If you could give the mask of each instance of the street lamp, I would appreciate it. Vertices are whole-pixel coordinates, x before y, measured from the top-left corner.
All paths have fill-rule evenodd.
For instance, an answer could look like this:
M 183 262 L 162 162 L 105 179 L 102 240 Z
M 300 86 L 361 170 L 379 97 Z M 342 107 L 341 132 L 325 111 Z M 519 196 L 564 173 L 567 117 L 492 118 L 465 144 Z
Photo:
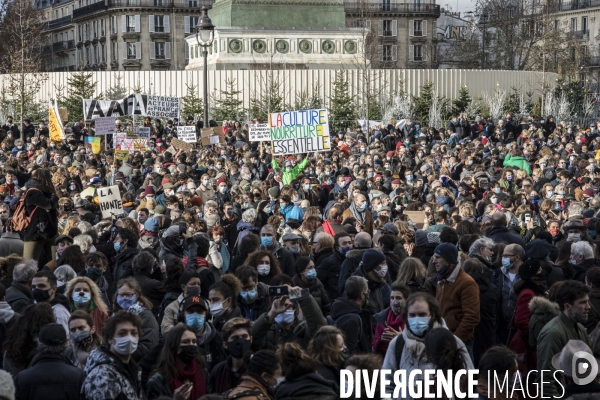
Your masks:
M 485 43 L 486 25 L 488 17 L 488 14 L 484 12 L 485 13 L 479 14 L 475 14 L 471 11 L 467 12 L 466 13 L 466 14 L 470 14 L 473 18 L 473 16 L 477 17 L 478 21 L 478 24 L 483 24 L 482 45 L 482 69 L 485 69 L 486 54 L 485 51 Z
M 208 15 L 208 7 L 202 7 L 201 14 L 196 27 L 196 37 L 198 45 L 203 48 L 204 70 L 204 77 L 203 75 L 204 83 L 204 94 L 203 98 L 204 104 L 204 127 L 208 127 L 208 83 L 207 64 L 208 48 L 211 46 L 214 39 L 214 29 L 215 27 L 212 23 Z

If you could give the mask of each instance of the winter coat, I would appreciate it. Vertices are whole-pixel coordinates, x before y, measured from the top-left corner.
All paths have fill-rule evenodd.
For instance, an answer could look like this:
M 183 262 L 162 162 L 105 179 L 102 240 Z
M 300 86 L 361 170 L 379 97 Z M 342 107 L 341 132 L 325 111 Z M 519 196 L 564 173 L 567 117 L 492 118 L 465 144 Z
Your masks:
M 325 289 L 322 283 L 316 278 L 308 283 L 303 280 L 299 275 L 295 275 L 292 279 L 293 285 L 302 288 L 308 288 L 311 296 L 315 299 L 323 315 L 328 315 L 331 308 L 331 304 L 329 298 Z
M 161 282 L 151 277 L 150 273 L 141 271 L 134 274 L 134 277 L 140 286 L 143 295 L 150 300 L 153 306 L 152 311 L 154 315 L 157 315 L 163 298 L 166 292 L 163 282 Z
M 21 400 L 35 400 L 39 399 L 52 400 L 79 400 L 81 388 L 85 379 L 85 375 L 84 371 L 72 365 L 69 359 L 61 354 L 39 353 L 34 358 L 28 368 L 20 372 L 14 377 L 15 389 L 15 397 Z
M 0 354 L 4 354 L 4 342 L 6 338 L 8 331 L 16 322 L 21 315 L 17 313 L 5 302 L 0 300 Z M 2 360 L 0 357 L 0 368 L 2 368 Z
M 479 324 L 480 319 L 479 310 L 480 306 L 479 289 L 474 280 L 457 265 L 448 279 L 437 283 L 436 297 L 441 307 L 442 316 L 448 325 L 448 329 L 452 332 L 464 342 L 472 341 L 475 327 Z
M 310 161 L 308 157 L 307 157 L 289 171 L 285 168 L 281 168 L 278 164 L 277 160 L 274 157 L 271 162 L 273 170 L 281 169 L 281 177 L 283 185 L 289 185 L 306 167 Z
M 585 283 L 585 278 L 587 271 L 591 268 L 595 267 L 595 261 L 592 257 L 591 259 L 585 259 L 583 263 L 581 264 L 573 265 L 573 268 L 575 271 L 574 275 L 570 278 L 573 280 L 579 281 L 583 283 Z
M 478 365 L 480 358 L 488 349 L 496 344 L 497 309 L 499 300 L 497 289 L 488 278 L 481 275 L 472 276 L 479 288 L 480 304 L 480 323 L 475 327 L 474 334 L 474 346 L 473 350 L 474 364 Z
M 364 219 L 364 223 L 362 227 L 364 232 L 370 233 L 368 234 L 372 237 L 373 235 L 373 217 L 370 211 L 368 209 L 364 211 L 365 215 Z M 351 209 L 349 208 L 344 211 L 342 215 L 342 219 L 344 220 L 348 218 L 353 218 L 354 216 Z
M 552 359 L 554 355 L 560 353 L 569 340 L 581 340 L 591 347 L 591 344 L 586 330 L 584 326 L 574 322 L 566 316 L 564 312 L 560 312 L 559 315 L 547 323 L 541 331 L 538 337 L 538 341 L 537 352 L 538 356 L 537 361 L 537 370 L 555 370 L 552 366 Z M 543 387 L 544 396 L 557 396 L 562 390 L 553 379 L 539 381 L 543 378 L 541 373 L 537 380 Z
M 274 399 L 273 395 L 270 389 L 263 384 L 258 381 L 252 374 L 247 374 L 242 376 L 241 380 L 238 386 L 229 392 L 224 398 L 230 398 L 237 394 L 245 392 L 257 392 L 262 393 L 263 396 L 252 395 L 248 395 L 237 397 L 237 400 L 266 400 L 264 399 L 272 400 Z
M 499 243 L 514 244 L 518 244 L 525 248 L 525 243 L 521 236 L 509 232 L 507 227 L 498 226 L 492 228 L 487 236 L 489 238 L 493 240 L 494 242 Z
M 18 282 L 13 281 L 12 285 L 7 289 L 6 294 L 6 301 L 15 312 L 22 314 L 25 308 L 30 305 L 34 303 L 34 300 L 30 290 L 24 285 Z
M 501 328 L 508 329 L 512 327 L 511 325 L 516 305 L 517 297 L 513 290 L 514 286 L 520 279 L 518 272 L 513 281 L 510 281 L 508 269 L 502 266 L 500 269 L 494 270 L 492 281 L 496 288 L 498 295 L 497 322 L 497 326 Z
M 354 249 L 346 252 L 346 259 L 342 263 L 339 276 L 338 282 L 338 286 L 339 294 L 343 294 L 344 290 L 344 285 L 347 280 L 357 269 L 362 260 L 362 256 L 367 249 Z
M 83 384 L 81 395 L 81 400 L 142 400 L 141 372 L 137 364 L 131 359 L 128 365 L 124 365 L 122 361 L 110 352 L 108 348 L 104 347 L 92 351 L 89 356 L 85 369 L 86 377 Z
M 113 285 L 116 285 L 118 281 L 124 278 L 128 277 L 133 276 L 133 259 L 138 255 L 140 250 L 137 248 L 126 248 L 121 251 L 116 255 L 115 262 L 115 266 L 113 272 Z
M 362 353 L 368 353 L 372 352 L 372 339 L 373 337 L 371 325 L 371 315 L 366 309 L 362 309 L 354 302 L 345 298 L 339 298 L 332 303 L 331 312 L 331 317 L 336 327 L 344 333 L 345 343 L 348 349 L 350 355 Z M 348 314 L 354 314 L 355 316 Z
M 331 255 L 322 260 L 320 264 L 316 266 L 317 276 L 323 285 L 330 300 L 333 301 L 339 297 L 339 292 L 338 285 L 341 267 L 345 259 L 344 255 L 337 251 L 333 251 Z
M 164 336 L 180 321 L 178 320 L 180 303 L 183 301 L 184 295 L 185 294 L 181 293 L 176 300 L 168 304 L 165 309 L 163 318 L 160 326 L 162 335 Z
M 11 254 L 15 253 L 20 256 L 24 255 L 23 254 L 24 246 L 24 242 L 20 238 L 19 234 L 11 232 L 6 232 L 1 235 L 0 241 L 0 257 L 6 257 Z
M 600 288 L 595 288 L 595 287 L 591 289 L 589 295 L 590 309 L 588 314 L 588 318 L 585 324 L 588 334 L 590 334 L 600 321 Z
M 536 293 L 537 290 L 530 288 L 527 281 L 526 281 L 523 288 L 519 294 L 518 294 L 514 320 L 517 330 L 510 343 L 509 348 L 519 355 L 524 355 L 524 363 L 523 367 L 527 368 L 527 372 L 536 368 L 537 362 L 537 358 L 536 349 L 529 347 L 529 321 L 533 312 L 529 308 L 529 303 L 536 295 L 540 295 L 542 293 Z
M 510 154 L 506 154 L 503 164 L 504 167 L 514 167 L 525 170 L 529 176 L 532 173 L 531 168 L 529 164 L 525 158 L 521 156 L 511 156 Z
M 182 246 L 176 243 L 170 241 L 166 238 L 161 238 L 160 241 L 159 262 L 161 265 L 164 260 L 165 262 L 174 257 L 177 258 L 182 259 L 184 254 L 184 250 Z
M 222 362 L 226 359 L 225 349 L 223 347 L 223 341 L 218 331 L 211 322 L 205 322 L 202 333 L 197 334 L 197 341 L 200 353 L 205 359 L 207 371 L 211 371 L 214 367 L 216 365 Z
M 281 208 L 280 208 L 279 212 L 285 216 L 285 220 L 287 221 L 291 219 L 294 219 L 298 221 L 302 221 L 304 218 L 304 212 L 301 208 L 296 205 L 292 203 L 291 203 L 286 206 L 287 207 Z
M 372 345 L 374 352 L 385 356 L 389 343 L 389 342 L 381 340 L 386 327 L 390 327 L 397 331 L 402 331 L 405 327 L 405 322 L 402 318 L 402 314 L 395 315 L 390 306 L 375 315 L 375 320 L 377 323 Z
M 27 242 L 45 239 L 50 239 L 56 237 L 58 230 L 58 198 L 53 194 L 46 187 L 31 178 L 26 184 L 25 206 L 27 214 L 32 218 L 24 232 L 24 241 Z
M 529 322 L 529 345 L 533 348 L 537 348 L 539 334 L 546 324 L 555 317 L 559 315 L 560 310 L 558 304 L 547 299 L 541 296 L 535 296 L 529 303 L 529 308 L 532 313 Z
M 235 371 L 232 370 L 232 357 L 228 356 L 226 360 L 216 365 L 212 371 L 209 378 L 210 382 L 209 387 L 216 393 L 224 393 L 237 387 L 240 383 L 242 377 L 246 372 L 246 367 L 245 363 L 239 370 Z
M 369 293 L 369 301 L 366 307 L 372 317 L 372 324 L 374 327 L 375 323 L 374 315 L 382 311 L 389 306 L 389 300 L 391 291 L 387 283 L 379 281 L 373 281 L 364 270 L 363 267 L 359 267 L 352 276 L 360 276 L 366 279 L 368 283 Z
M 154 316 L 151 311 L 142 306 L 140 303 L 136 303 L 127 309 L 128 312 L 138 315 L 141 319 L 142 323 L 137 350 L 133 353 L 132 358 L 137 362 L 159 343 L 159 327 L 155 317 Z
M 257 296 L 254 302 L 248 305 L 241 295 L 238 295 L 238 306 L 240 309 L 243 317 L 251 321 L 255 321 L 264 313 L 269 311 L 271 306 L 269 302 L 268 293 L 268 285 L 259 282 L 257 286 Z
M 333 254 L 336 251 L 332 248 L 328 248 L 320 251 L 314 254 L 314 258 L 313 261 L 315 265 L 315 269 L 316 268 L 321 264 L 321 262 Z
M 400 361 L 397 359 L 395 350 L 397 341 L 400 336 L 391 340 L 385 356 L 382 368 L 391 370 L 391 375 L 400 370 L 406 371 L 406 376 L 410 375 L 411 371 L 416 370 L 423 371 L 429 369 L 435 369 L 434 365 L 427 359 L 425 352 L 424 337 L 419 337 L 413 334 L 409 329 L 405 329 L 401 335 L 404 341 L 404 345 Z M 465 368 L 468 370 L 473 369 L 473 364 L 464 343 L 455 335 L 456 342 L 464 357 Z M 434 328 L 448 328 L 443 319 L 440 323 L 434 322 Z M 412 399 L 407 389 L 407 397 L 391 397 L 395 400 L 407 400 Z M 394 386 L 393 381 L 387 387 L 387 393 L 393 393 Z M 415 383 L 423 379 L 422 374 L 415 375 Z M 402 391 L 399 391 L 400 396 Z
M 275 389 L 275 400 L 312 400 L 316 399 L 323 400 L 338 400 L 340 391 L 337 383 L 324 378 L 315 372 L 303 375 L 300 377 L 291 381 L 284 381 Z
M 279 242 L 275 242 L 275 249 L 272 251 L 265 248 L 262 244 L 260 247 L 261 250 L 270 251 L 278 260 L 280 264 L 280 268 L 282 272 L 287 275 L 291 278 L 295 275 L 295 259 L 292 253 L 285 249 Z

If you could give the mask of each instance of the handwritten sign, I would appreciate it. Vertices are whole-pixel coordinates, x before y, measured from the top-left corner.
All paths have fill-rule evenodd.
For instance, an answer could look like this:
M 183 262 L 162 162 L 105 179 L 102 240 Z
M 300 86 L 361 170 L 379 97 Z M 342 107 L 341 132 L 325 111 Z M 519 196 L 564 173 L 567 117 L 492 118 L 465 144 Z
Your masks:
M 176 138 L 172 138 L 174 139 L 171 139 L 171 145 L 176 149 L 185 150 L 183 151 L 188 151 L 188 152 L 193 150 L 195 146 L 193 144 L 185 142 Z
M 99 202 L 100 208 L 102 212 L 102 218 L 109 218 L 114 215 L 115 217 L 124 213 L 122 203 L 121 197 L 118 186 L 115 185 L 104 188 L 98 188 L 97 191 L 99 198 Z
M 128 158 L 129 152 L 126 150 L 115 149 L 115 159 L 118 160 L 127 160 Z
M 177 129 L 177 133 L 178 139 L 183 141 L 187 143 L 196 143 L 197 141 L 196 134 L 196 130 L 195 126 L 178 126 Z
M 249 126 L 249 141 L 271 141 L 271 133 L 268 124 L 254 124 Z
M 115 123 L 116 117 L 102 117 L 95 119 L 95 135 L 100 135 L 115 134 Z
M 135 131 L 134 135 L 141 139 L 143 138 L 148 139 L 150 139 L 150 135 L 151 131 L 150 127 L 137 127 L 135 130 Z
M 270 114 L 268 123 L 272 145 L 274 155 L 287 155 L 311 152 L 331 151 L 327 110 L 323 109 L 316 110 L 303 110 Z

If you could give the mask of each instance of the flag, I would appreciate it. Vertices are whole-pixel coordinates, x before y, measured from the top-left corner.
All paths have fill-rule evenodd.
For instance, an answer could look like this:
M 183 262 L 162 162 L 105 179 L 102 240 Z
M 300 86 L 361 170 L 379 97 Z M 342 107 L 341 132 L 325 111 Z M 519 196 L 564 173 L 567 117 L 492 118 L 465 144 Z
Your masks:
M 85 136 L 85 142 L 87 143 L 91 143 L 92 150 L 93 154 L 97 154 L 100 153 L 101 147 L 101 138 L 99 137 L 89 136 Z
M 49 131 L 50 139 L 55 142 L 60 142 L 65 138 L 64 131 L 61 123 L 60 122 L 56 112 L 54 108 L 50 107 L 48 111 L 49 115 Z

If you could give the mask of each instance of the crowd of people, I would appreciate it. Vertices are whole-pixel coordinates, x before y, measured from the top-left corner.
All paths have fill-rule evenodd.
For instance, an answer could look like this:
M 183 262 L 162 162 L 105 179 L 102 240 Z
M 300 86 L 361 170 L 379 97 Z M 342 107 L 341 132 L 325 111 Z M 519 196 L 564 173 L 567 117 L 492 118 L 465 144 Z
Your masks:
M 417 120 L 389 121 L 369 129 L 355 127 L 331 132 L 332 151 L 274 157 L 268 142 L 249 142 L 247 125 L 225 120 L 222 126 L 223 143 L 186 150 L 170 147 L 180 121 L 144 120 L 152 130 L 147 150 L 131 152 L 126 160 L 117 160 L 112 149 L 94 153 L 84 137 L 94 134 L 93 125 L 77 121 L 62 142 L 51 142 L 43 120 L 35 128 L 29 120 L 23 133 L 10 117 L 1 128 L 0 191 L 0 399 L 174 400 L 335 400 L 348 390 L 354 399 L 384 398 L 380 384 L 374 397 L 339 377 L 342 370 L 395 371 L 478 369 L 476 393 L 481 399 L 549 398 L 600 399 L 600 385 L 595 378 L 582 386 L 571 367 L 579 353 L 600 357 L 600 165 L 600 123 L 582 127 L 548 118 L 467 119 L 459 113 L 444 128 L 424 127 Z M 120 191 L 123 213 L 103 219 L 97 189 L 116 185 Z M 202 128 L 204 124 L 189 116 L 185 124 Z M 117 132 L 130 123 L 117 121 Z

